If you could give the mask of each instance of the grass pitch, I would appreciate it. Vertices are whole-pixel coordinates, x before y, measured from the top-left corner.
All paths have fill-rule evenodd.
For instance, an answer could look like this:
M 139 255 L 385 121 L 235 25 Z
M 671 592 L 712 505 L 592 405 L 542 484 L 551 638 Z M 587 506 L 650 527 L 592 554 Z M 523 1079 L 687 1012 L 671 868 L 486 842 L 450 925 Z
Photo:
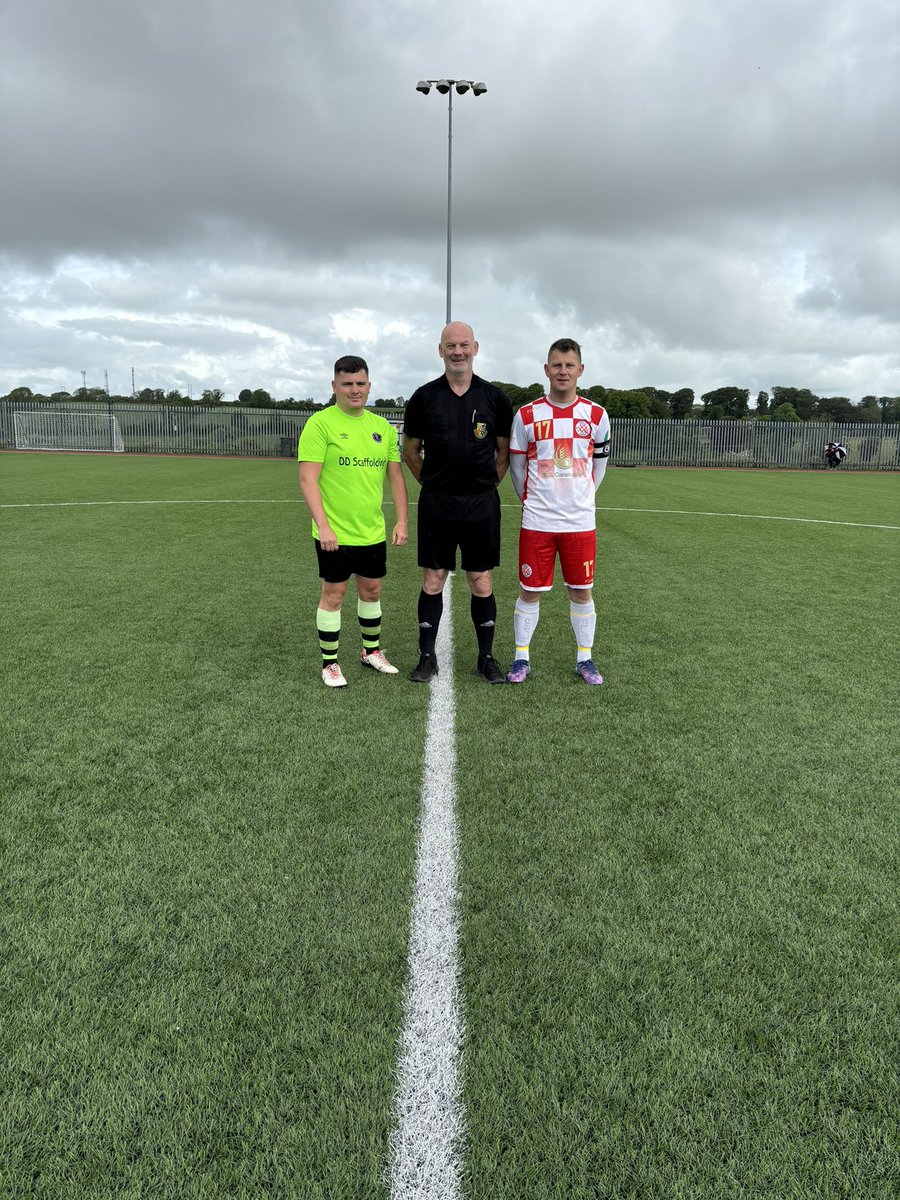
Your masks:
M 528 682 L 480 705 L 461 703 L 460 744 L 488 735 L 496 753 L 462 758 L 463 974 L 467 987 L 471 1198 L 660 1197 L 889 1197 L 898 1190 L 896 1062 L 898 1058 L 898 626 L 889 616 L 898 591 L 898 531 L 614 510 L 668 508 L 898 524 L 897 479 L 868 477 L 859 491 L 824 476 L 614 471 L 603 486 L 597 659 L 608 678 L 600 696 L 573 679 L 574 643 L 562 594 L 543 602 Z
M 467 1134 L 464 1196 L 486 1198 L 894 1197 L 898 1188 L 897 788 L 898 530 L 900 509 L 896 476 L 610 470 L 601 492 L 597 660 L 608 682 L 592 690 L 573 678 L 574 641 L 560 587 L 543 602 L 527 685 L 489 689 L 474 674 L 474 639 L 461 577 L 454 594 Z M 428 690 L 358 669 L 354 603 L 345 604 L 342 663 L 352 686 L 336 694 L 321 687 L 315 633 L 316 570 L 293 463 L 0 454 L 0 504 L 59 506 L 2 508 L 2 890 L 0 1187 L 10 1197 L 383 1197 Z M 404 671 L 414 665 L 417 571 L 409 549 L 390 551 L 383 644 Z M 499 659 L 511 657 L 517 511 L 505 488 L 505 564 L 497 575 Z M 801 518 L 811 523 L 694 515 L 706 512 Z

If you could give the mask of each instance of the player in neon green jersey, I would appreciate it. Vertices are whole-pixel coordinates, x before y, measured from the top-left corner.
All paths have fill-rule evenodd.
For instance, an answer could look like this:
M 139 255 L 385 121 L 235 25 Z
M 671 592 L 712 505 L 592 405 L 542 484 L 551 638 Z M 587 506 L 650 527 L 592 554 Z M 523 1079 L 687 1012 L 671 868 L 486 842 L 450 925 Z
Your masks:
M 322 678 L 327 687 L 344 687 L 347 682 L 337 662 L 342 606 L 351 574 L 356 581 L 358 615 L 362 636 L 361 663 L 383 674 L 397 674 L 380 647 L 382 581 L 387 569 L 386 525 L 382 509 L 383 481 L 387 475 L 395 510 L 391 544 L 399 547 L 407 543 L 408 498 L 402 471 L 396 429 L 365 406 L 371 390 L 367 363 L 357 356 L 344 356 L 335 363 L 332 387 L 337 403 L 312 415 L 302 430 L 298 450 L 300 487 L 311 517 L 322 588 L 316 618 L 322 661 Z

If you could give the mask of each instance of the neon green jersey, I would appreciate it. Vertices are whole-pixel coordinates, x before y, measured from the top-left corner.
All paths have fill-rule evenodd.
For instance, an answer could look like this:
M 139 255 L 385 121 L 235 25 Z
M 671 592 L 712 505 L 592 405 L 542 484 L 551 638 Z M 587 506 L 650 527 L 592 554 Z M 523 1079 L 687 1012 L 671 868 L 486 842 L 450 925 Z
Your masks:
M 333 405 L 312 415 L 302 429 L 298 449 L 298 460 L 323 464 L 318 482 L 324 509 L 340 545 L 372 545 L 386 540 L 386 527 L 382 508 L 383 484 L 389 462 L 400 462 L 397 433 L 388 421 L 367 409 L 352 415 Z M 312 527 L 313 537 L 318 538 L 318 528 L 313 520 Z

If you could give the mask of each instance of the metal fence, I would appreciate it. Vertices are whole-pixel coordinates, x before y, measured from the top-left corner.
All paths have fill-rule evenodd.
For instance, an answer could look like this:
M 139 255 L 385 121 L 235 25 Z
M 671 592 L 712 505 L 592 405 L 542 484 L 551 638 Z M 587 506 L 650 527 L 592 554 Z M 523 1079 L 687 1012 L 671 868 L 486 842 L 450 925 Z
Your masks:
M 121 433 L 126 453 L 206 455 L 216 456 L 295 457 L 300 431 L 311 413 L 294 410 L 118 404 L 91 405 L 79 402 L 57 404 L 27 403 L 4 401 L 0 406 L 0 446 L 15 448 L 14 414 L 47 410 L 84 413 L 92 409 L 115 418 Z
M 823 451 L 827 441 L 841 441 L 849 451 L 841 470 L 900 470 L 900 425 L 805 423 L 801 422 L 632 420 L 612 418 L 612 465 L 624 466 L 748 467 L 810 469 L 824 467 Z M 212 408 L 127 404 L 88 405 L 81 401 L 56 403 L 0 401 L 0 447 L 15 448 L 14 412 L 94 410 L 117 418 L 126 453 L 296 457 L 299 433 L 311 414 L 302 411 L 279 409 Z M 381 409 L 381 414 L 399 426 L 403 410 Z
M 838 424 L 810 422 L 633 420 L 612 418 L 611 463 L 623 466 L 747 467 L 808 469 L 824 467 L 824 446 L 830 441 L 841 442 L 849 450 L 841 470 L 900 470 L 900 424 Z

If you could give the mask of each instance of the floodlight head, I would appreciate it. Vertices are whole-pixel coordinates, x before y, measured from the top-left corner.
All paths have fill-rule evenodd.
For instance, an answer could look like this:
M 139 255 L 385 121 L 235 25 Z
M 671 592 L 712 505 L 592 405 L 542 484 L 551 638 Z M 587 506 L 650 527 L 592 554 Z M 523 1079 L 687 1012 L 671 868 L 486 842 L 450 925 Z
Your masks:
M 470 82 L 465 80 L 461 80 L 456 82 L 456 90 L 459 95 L 463 95 L 469 90 Z
M 436 83 L 436 88 L 439 93 L 443 95 L 449 93 L 451 86 L 450 81 L 443 79 Z
M 482 82 L 478 82 L 473 85 L 472 91 L 474 95 L 479 96 L 483 94 L 487 91 L 486 85 Z
M 418 82 L 416 86 L 416 90 L 421 93 L 427 95 L 430 91 L 430 84 L 426 81 L 423 80 Z

